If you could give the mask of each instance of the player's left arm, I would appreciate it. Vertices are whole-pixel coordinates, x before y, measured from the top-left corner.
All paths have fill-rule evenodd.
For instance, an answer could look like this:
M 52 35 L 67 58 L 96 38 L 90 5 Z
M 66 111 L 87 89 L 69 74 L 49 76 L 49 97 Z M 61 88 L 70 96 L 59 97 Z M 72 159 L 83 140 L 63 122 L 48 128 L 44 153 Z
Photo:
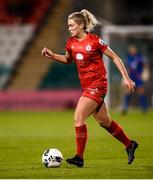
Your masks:
M 130 79 L 126 69 L 121 59 L 111 48 L 107 47 L 107 48 L 103 53 L 108 57 L 113 60 L 113 61 L 119 70 L 123 78 L 124 82 L 124 83 L 132 92 L 134 91 L 135 83 L 136 82 L 134 82 Z

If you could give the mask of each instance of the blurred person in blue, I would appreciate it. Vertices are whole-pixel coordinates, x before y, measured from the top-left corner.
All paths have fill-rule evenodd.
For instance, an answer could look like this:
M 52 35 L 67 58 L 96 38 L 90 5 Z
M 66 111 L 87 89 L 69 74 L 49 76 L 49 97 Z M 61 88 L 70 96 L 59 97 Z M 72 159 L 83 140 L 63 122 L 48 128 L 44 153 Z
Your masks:
M 139 104 L 142 110 L 142 112 L 147 112 L 148 108 L 148 104 L 147 99 L 145 93 L 144 81 L 148 80 L 149 74 L 148 75 L 148 70 L 144 67 L 146 67 L 145 59 L 144 56 L 140 53 L 138 51 L 137 47 L 134 45 L 130 45 L 128 49 L 127 61 L 126 64 L 129 75 L 130 78 L 135 82 L 136 86 L 136 93 L 138 94 Z M 126 91 L 125 93 L 123 107 L 122 114 L 126 114 L 128 111 L 132 96 L 130 92 Z

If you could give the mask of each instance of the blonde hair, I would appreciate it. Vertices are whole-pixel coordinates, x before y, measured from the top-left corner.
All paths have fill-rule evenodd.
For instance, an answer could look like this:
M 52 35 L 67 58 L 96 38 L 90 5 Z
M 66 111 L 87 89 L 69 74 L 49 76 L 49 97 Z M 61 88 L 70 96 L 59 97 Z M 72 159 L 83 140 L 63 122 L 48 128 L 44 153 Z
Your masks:
M 72 19 L 78 24 L 84 24 L 84 30 L 87 32 L 89 32 L 93 30 L 95 26 L 99 25 L 97 24 L 101 24 L 100 23 L 92 13 L 85 9 L 84 9 L 79 12 L 75 12 L 69 15 L 68 18 L 68 19 Z

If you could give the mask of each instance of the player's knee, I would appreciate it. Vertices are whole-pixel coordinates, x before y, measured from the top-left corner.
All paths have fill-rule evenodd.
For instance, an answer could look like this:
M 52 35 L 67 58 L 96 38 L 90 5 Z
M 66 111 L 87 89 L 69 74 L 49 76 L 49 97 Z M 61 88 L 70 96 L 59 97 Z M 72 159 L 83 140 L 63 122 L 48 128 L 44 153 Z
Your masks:
M 100 126 L 105 127 L 109 127 L 111 123 L 111 120 L 109 116 L 105 116 L 101 115 L 98 117 L 97 118 L 97 122 L 98 122 Z
M 79 127 L 85 124 L 85 119 L 83 115 L 78 113 L 76 115 L 75 113 L 74 120 L 74 126 Z

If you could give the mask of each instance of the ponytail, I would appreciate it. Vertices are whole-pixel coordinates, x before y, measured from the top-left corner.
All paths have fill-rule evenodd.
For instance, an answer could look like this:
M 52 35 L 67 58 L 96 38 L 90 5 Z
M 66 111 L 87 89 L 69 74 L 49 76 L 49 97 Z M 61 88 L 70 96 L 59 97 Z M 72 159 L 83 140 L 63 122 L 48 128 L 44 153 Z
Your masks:
M 93 30 L 95 26 L 96 26 L 100 23 L 99 22 L 96 18 L 92 13 L 85 9 L 84 9 L 80 11 L 82 12 L 81 13 L 85 18 L 85 30 L 89 32 Z
M 97 24 L 101 24 L 100 23 L 92 13 L 85 9 L 81 10 L 81 12 L 75 12 L 69 15 L 68 19 L 74 19 L 77 24 L 84 24 L 84 30 L 87 32 L 89 32 L 93 30 L 95 26 L 99 25 Z

